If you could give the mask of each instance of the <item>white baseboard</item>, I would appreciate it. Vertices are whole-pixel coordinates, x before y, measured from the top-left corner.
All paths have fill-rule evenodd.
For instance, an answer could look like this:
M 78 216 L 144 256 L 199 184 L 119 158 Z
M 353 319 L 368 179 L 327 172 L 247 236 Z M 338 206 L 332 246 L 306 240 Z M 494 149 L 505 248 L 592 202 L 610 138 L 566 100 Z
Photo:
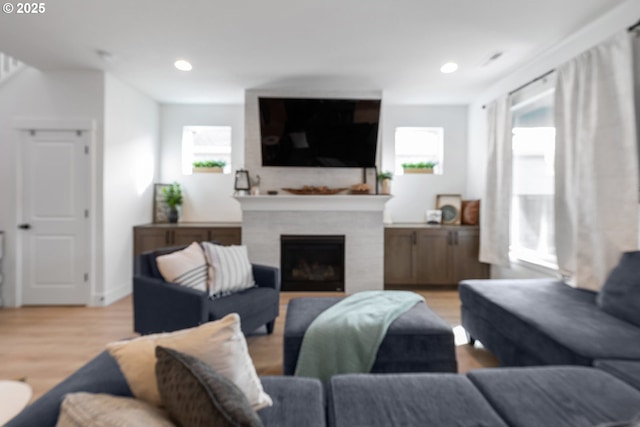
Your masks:
M 91 306 L 107 306 L 131 294 L 132 290 L 132 285 L 130 282 L 121 285 L 105 293 L 92 295 L 91 302 Z

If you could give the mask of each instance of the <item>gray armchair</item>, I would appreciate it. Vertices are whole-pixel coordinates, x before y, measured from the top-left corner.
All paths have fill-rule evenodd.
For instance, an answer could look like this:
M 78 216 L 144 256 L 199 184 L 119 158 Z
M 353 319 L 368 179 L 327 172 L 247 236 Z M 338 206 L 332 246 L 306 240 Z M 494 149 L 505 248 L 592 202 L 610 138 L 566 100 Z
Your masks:
M 155 257 L 185 248 L 181 246 L 146 252 L 136 257 L 134 269 L 133 288 L 134 330 L 141 334 L 166 332 L 193 327 L 206 322 L 219 319 L 230 313 L 239 313 L 242 331 L 247 334 L 265 324 L 269 335 L 273 332 L 275 321 L 279 313 L 280 273 L 277 268 L 252 264 L 254 278 L 257 286 L 249 289 L 216 299 L 210 299 L 206 293 L 165 281 L 157 268 Z

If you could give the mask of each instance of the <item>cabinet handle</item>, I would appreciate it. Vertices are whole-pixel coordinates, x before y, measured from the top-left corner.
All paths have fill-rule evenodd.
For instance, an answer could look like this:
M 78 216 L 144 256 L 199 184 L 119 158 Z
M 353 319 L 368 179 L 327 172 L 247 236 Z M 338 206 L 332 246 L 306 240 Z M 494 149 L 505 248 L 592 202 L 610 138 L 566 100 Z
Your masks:
M 412 244 L 415 246 L 417 243 L 417 232 L 413 231 L 415 232 L 412 232 Z
M 452 245 L 453 241 L 452 234 L 453 233 L 449 231 L 447 235 L 447 243 L 448 245 Z

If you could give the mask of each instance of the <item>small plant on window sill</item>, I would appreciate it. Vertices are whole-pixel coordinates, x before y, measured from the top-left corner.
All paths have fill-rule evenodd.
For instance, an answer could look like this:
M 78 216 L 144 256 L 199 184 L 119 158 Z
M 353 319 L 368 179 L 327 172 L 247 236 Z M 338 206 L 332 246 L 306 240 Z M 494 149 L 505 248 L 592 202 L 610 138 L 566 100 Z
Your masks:
M 439 163 L 437 162 L 427 161 L 429 162 L 407 163 L 402 164 L 404 174 L 419 173 L 428 174 L 432 174 L 435 166 Z
M 222 173 L 223 169 L 226 165 L 226 162 L 221 160 L 208 160 L 206 161 L 196 161 L 192 163 L 193 167 L 192 171 L 195 173 L 205 172 L 208 173 Z

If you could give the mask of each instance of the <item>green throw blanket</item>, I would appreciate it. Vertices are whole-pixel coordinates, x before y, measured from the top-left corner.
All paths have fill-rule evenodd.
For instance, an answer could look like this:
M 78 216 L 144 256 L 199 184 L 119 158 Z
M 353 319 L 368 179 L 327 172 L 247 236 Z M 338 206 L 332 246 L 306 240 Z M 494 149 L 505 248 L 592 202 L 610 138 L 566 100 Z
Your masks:
M 423 299 L 420 295 L 412 292 L 400 291 L 366 291 L 354 294 L 340 301 L 320 314 L 310 325 L 304 336 L 298 359 L 295 375 L 327 380 L 333 375 L 344 373 L 369 373 L 375 361 L 378 349 L 391 323 Z

